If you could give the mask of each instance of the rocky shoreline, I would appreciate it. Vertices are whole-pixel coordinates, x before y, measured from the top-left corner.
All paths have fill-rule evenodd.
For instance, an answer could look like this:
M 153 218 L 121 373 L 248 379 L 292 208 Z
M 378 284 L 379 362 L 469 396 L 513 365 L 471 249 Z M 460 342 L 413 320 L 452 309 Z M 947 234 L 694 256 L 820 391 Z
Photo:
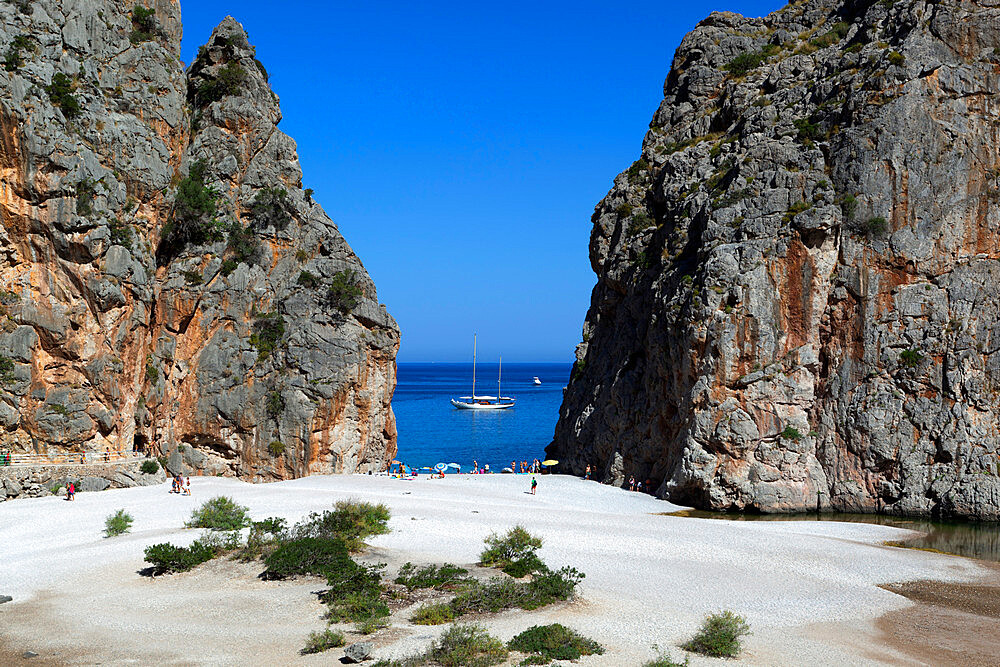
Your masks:
M 149 486 L 163 483 L 166 479 L 166 472 L 157 463 L 157 473 L 144 473 L 141 469 L 144 462 L 152 459 L 144 459 L 118 463 L 49 465 L 45 466 L 12 466 L 0 468 L 0 502 L 24 498 L 34 498 L 62 494 L 70 480 L 76 485 L 76 491 L 83 493 L 101 491 L 109 489 Z

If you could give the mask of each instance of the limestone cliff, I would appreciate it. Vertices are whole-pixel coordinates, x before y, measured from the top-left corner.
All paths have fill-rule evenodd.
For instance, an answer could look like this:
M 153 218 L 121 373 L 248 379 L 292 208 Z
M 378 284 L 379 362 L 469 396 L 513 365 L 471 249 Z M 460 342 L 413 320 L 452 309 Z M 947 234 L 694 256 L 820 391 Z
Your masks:
M 395 453 L 395 428 L 391 408 L 399 335 L 362 264 L 303 184 L 294 141 L 277 129 L 282 112 L 242 27 L 230 17 L 222 22 L 186 72 L 180 60 L 181 19 L 178 0 L 129 1 L 105 0 L 5 0 L 0 5 L 0 295 L 3 310 L 0 334 L 0 421 L 4 446 L 26 452 L 130 450 L 143 447 L 209 474 L 232 474 L 254 480 L 286 478 L 320 472 L 350 472 L 382 468 Z
M 621 175 L 595 212 L 589 253 L 598 280 L 549 455 L 577 474 L 591 463 L 606 482 L 649 478 L 660 496 L 706 508 L 781 512 L 819 509 L 1000 519 L 1000 393 L 1000 98 L 1000 4 L 986 1 L 851 1 L 807 0 L 757 19 L 715 12 L 681 41 L 665 84 L 665 97 L 644 139 L 641 157 Z

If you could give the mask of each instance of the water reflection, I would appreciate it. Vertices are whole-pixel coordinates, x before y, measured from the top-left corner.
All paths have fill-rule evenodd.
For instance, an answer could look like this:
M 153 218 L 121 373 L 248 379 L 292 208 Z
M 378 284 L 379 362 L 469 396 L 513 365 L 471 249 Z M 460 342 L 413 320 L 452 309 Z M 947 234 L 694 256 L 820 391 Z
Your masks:
M 669 514 L 682 517 L 753 521 L 835 521 L 887 525 L 922 532 L 926 535 L 898 544 L 911 548 L 930 549 L 946 553 L 992 561 L 1000 561 L 1000 524 L 994 523 L 951 522 L 912 518 L 904 518 L 878 515 L 842 513 L 786 514 L 759 515 L 755 514 L 733 514 L 696 510 L 686 510 Z

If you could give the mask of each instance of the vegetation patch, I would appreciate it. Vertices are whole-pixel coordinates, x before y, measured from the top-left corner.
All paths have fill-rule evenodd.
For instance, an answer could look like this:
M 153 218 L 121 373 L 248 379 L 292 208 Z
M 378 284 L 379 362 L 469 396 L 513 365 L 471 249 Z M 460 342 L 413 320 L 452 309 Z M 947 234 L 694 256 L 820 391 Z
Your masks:
M 233 254 L 233 262 L 251 264 L 256 262 L 260 256 L 261 246 L 260 240 L 250 226 L 244 227 L 234 222 L 228 228 L 227 250 Z
M 286 330 L 284 318 L 277 312 L 271 312 L 258 315 L 254 322 L 249 342 L 258 350 L 258 362 L 266 359 L 277 347 Z
M 565 601 L 572 597 L 579 582 L 583 579 L 584 575 L 573 568 L 565 567 L 557 571 L 552 571 L 546 568 L 527 582 L 520 582 L 510 578 L 496 577 L 485 583 L 474 582 L 464 591 L 458 594 L 450 603 L 457 615 L 472 613 L 494 613 L 512 608 L 531 610 L 539 608 L 558 601 Z
M 219 195 L 215 190 L 205 184 L 205 172 L 208 164 L 203 160 L 199 160 L 191 165 L 187 177 L 182 180 L 175 195 L 170 218 L 163 231 L 163 238 L 157 253 L 159 262 L 161 266 L 174 257 L 188 244 L 198 244 L 213 240 L 218 240 L 221 231 L 216 223 L 215 217 Z
M 85 178 L 78 182 L 75 187 L 76 193 L 76 209 L 77 215 L 88 217 L 94 213 L 93 203 L 96 197 L 96 182 L 90 179 Z
M 751 633 L 745 618 L 730 611 L 723 611 L 708 616 L 695 636 L 682 646 L 685 650 L 713 657 L 734 658 L 738 656 L 742 648 L 741 638 Z
M 674 661 L 668 650 L 660 650 L 655 644 L 653 647 L 658 653 L 657 657 L 643 664 L 643 667 L 687 667 L 690 663 L 688 658 L 686 655 L 683 663 Z
M 113 514 L 107 517 L 105 523 L 105 537 L 107 538 L 124 534 L 129 532 L 134 521 L 133 517 L 127 513 L 124 509 L 119 509 Z
M 157 461 L 152 459 L 148 459 L 143 461 L 140 467 L 140 471 L 145 474 L 155 474 L 159 471 L 160 467 Z
M 302 654 L 311 654 L 324 652 L 330 649 L 344 646 L 346 642 L 345 635 L 341 632 L 328 628 L 321 632 L 313 632 L 307 638 L 305 647 L 301 651 Z
M 272 456 L 276 457 L 281 456 L 284 452 L 286 448 L 284 443 L 279 440 L 275 440 L 270 442 L 268 446 L 268 450 Z
M 250 215 L 256 228 L 261 229 L 272 226 L 277 230 L 284 230 L 292 220 L 293 207 L 287 196 L 286 190 L 282 188 L 264 188 L 258 192 L 256 197 L 250 208 Z
M 403 585 L 409 590 L 431 588 L 439 590 L 456 589 L 471 580 L 465 576 L 469 570 L 448 563 L 438 566 L 433 564 L 418 568 L 408 561 L 401 568 L 394 582 Z
M 111 245 L 119 245 L 130 250 L 132 249 L 133 237 L 131 227 L 114 217 L 109 223 L 110 241 Z
M 502 534 L 493 533 L 485 539 L 486 547 L 480 554 L 480 561 L 485 566 L 498 568 L 511 576 L 519 578 L 540 570 L 545 567 L 535 552 L 542 546 L 541 538 L 533 536 L 522 526 L 518 525 Z
M 320 280 L 317 276 L 306 270 L 302 270 L 299 275 L 297 280 L 297 284 L 307 288 L 315 288 L 320 284 Z
M 324 297 L 324 305 L 337 311 L 342 315 L 348 315 L 361 301 L 362 291 L 357 284 L 357 278 L 355 270 L 342 270 L 333 275 L 331 284 Z
M 489 634 L 479 625 L 456 625 L 443 634 L 428 653 L 428 657 L 444 667 L 488 667 L 502 663 L 507 659 L 508 651 L 502 642 Z
M 302 537 L 284 542 L 264 558 L 266 568 L 264 579 L 284 579 L 295 576 L 307 575 L 326 576 L 329 572 L 350 566 L 348 562 L 352 563 L 346 547 L 342 541 L 329 538 Z
M 5 385 L 13 383 L 16 379 L 14 374 L 15 366 L 14 361 L 10 358 L 4 355 L 0 355 L 0 384 Z
M 791 425 L 787 425 L 780 434 L 780 438 L 787 440 L 797 441 L 801 439 L 802 435 L 800 431 Z
M 163 36 L 156 18 L 154 9 L 141 6 L 143 5 L 135 4 L 132 10 L 131 17 L 131 22 L 133 30 L 130 36 L 130 40 L 132 44 L 136 44 L 152 40 L 159 36 Z
M 863 222 L 857 225 L 857 231 L 870 238 L 875 237 L 883 237 L 887 232 L 889 227 L 886 218 L 879 216 L 874 216 Z
M 81 107 L 79 101 L 73 94 L 76 86 L 73 80 L 64 73 L 58 72 L 53 76 L 50 84 L 44 88 L 52 104 L 59 107 L 67 120 L 72 120 L 79 116 L 81 112 Z
M 194 91 L 194 102 L 197 107 L 203 108 L 226 97 L 240 94 L 247 79 L 247 74 L 244 68 L 236 62 L 230 62 L 219 69 L 215 77 L 201 82 Z
M 410 621 L 415 624 L 422 625 L 439 625 L 448 623 L 453 621 L 457 618 L 457 614 L 450 604 L 446 603 L 434 603 L 422 607 L 415 611 L 410 617 Z
M 743 53 L 738 55 L 729 62 L 723 69 L 729 72 L 734 76 L 741 77 L 756 69 L 768 58 L 780 52 L 781 47 L 769 43 L 759 51 Z
M 154 575 L 189 571 L 198 565 L 214 558 L 217 554 L 213 548 L 200 540 L 197 540 L 188 547 L 178 547 L 168 543 L 162 543 L 149 546 L 144 551 L 144 560 L 151 564 Z
M 790 223 L 797 215 L 812 208 L 812 203 L 801 201 L 792 204 L 783 216 L 782 221 L 786 224 Z
M 894 66 L 899 67 L 903 66 L 905 62 L 905 56 L 897 51 L 891 51 L 888 56 L 888 60 L 890 64 Z
M 207 501 L 199 508 L 194 511 L 190 519 L 184 526 L 191 528 L 205 528 L 215 531 L 230 531 L 239 530 L 249 525 L 249 511 L 247 507 L 239 505 L 229 497 L 217 496 Z
M 4 69 L 8 72 L 13 72 L 18 70 L 24 63 L 24 59 L 23 52 L 33 48 L 30 39 L 24 35 L 19 35 L 14 38 L 4 54 Z
M 906 349 L 901 352 L 899 356 L 900 363 L 907 368 L 914 368 L 922 361 L 923 357 L 922 353 L 916 349 Z
M 321 537 L 341 540 L 349 550 L 355 552 L 364 547 L 363 540 L 370 536 L 389 533 L 388 522 L 391 515 L 389 509 L 383 504 L 343 500 L 336 502 L 334 510 L 310 514 L 305 521 L 295 526 L 294 533 L 297 537 Z
M 533 626 L 513 638 L 508 644 L 509 649 L 520 652 L 539 655 L 550 660 L 576 660 L 583 656 L 604 653 L 604 648 L 596 642 L 581 635 L 575 631 L 563 625 L 557 623 L 543 626 Z

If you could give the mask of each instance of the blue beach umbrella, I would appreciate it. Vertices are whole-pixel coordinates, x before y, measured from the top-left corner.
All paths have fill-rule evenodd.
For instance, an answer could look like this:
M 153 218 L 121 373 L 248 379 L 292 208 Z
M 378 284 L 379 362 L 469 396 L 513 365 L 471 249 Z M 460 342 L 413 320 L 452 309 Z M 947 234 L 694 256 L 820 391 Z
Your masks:
M 446 464 L 442 463 L 438 463 L 435 467 L 434 469 L 440 472 L 442 472 L 448 467 Z

